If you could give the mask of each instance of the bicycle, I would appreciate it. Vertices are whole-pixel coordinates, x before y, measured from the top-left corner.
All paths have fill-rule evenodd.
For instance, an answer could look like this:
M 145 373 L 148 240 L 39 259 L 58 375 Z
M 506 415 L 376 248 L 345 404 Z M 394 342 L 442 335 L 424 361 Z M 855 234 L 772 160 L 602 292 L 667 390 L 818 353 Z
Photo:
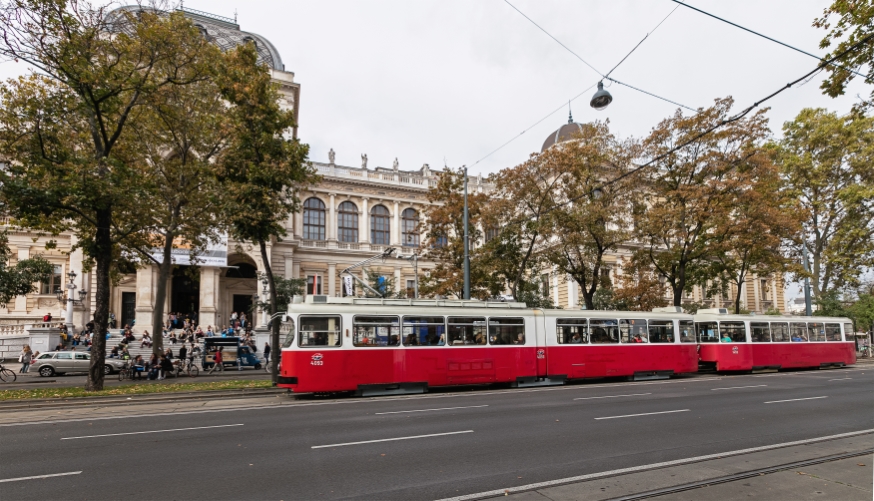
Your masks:
M 0 363 L 0 381 L 5 382 L 3 383 L 10 382 L 15 382 L 17 378 L 16 373 L 12 370 L 7 368 Z
M 175 366 L 175 375 L 177 378 L 180 377 L 183 372 L 190 377 L 197 377 L 199 373 L 199 369 L 192 359 L 188 358 Z
M 128 379 L 133 380 L 134 373 L 134 369 L 133 369 L 128 362 L 123 368 L 119 370 L 118 377 L 119 382 L 125 380 L 123 379 Z

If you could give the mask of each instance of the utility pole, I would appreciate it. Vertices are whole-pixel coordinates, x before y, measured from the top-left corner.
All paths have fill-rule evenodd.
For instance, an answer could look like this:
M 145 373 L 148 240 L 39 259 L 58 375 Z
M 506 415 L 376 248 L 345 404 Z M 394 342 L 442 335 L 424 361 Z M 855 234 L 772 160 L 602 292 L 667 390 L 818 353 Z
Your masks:
M 804 292 L 805 300 L 806 316 L 812 316 L 812 307 L 810 289 L 810 284 L 809 277 L 805 277 L 804 282 Z M 808 250 L 805 242 L 803 246 L 803 265 L 806 272 L 810 273 L 808 255 Z
M 463 224 L 464 228 L 463 233 L 464 256 L 463 273 L 463 278 L 464 282 L 463 289 L 463 299 L 468 300 L 470 299 L 470 280 L 469 257 L 468 213 L 468 180 L 467 167 L 463 166 L 464 176 L 464 190 L 463 194 L 464 198 L 463 219 Z

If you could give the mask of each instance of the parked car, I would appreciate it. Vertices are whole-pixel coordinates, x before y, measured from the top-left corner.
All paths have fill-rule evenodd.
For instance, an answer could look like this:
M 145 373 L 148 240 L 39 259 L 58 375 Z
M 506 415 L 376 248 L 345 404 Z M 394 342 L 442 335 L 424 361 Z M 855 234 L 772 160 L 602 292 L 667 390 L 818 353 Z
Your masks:
M 47 352 L 39 355 L 32 363 L 30 370 L 38 372 L 40 376 L 47 377 L 63 374 L 67 372 L 88 372 L 90 364 L 90 354 L 85 352 L 67 351 L 58 351 L 56 352 Z M 103 373 L 108 375 L 119 371 L 124 365 L 126 361 L 115 359 L 106 359 Z

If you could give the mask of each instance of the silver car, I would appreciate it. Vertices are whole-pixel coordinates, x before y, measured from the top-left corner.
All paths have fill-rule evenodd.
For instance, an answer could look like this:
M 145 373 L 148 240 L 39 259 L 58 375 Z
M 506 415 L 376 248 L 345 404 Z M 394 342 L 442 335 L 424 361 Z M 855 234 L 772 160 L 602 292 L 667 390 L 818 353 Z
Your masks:
M 37 358 L 33 360 L 30 370 L 38 372 L 41 376 L 48 377 L 63 374 L 67 372 L 88 372 L 90 364 L 90 353 L 85 352 L 67 351 L 41 353 Z M 111 374 L 121 369 L 125 363 L 123 360 L 115 359 L 106 359 L 104 367 L 104 374 Z

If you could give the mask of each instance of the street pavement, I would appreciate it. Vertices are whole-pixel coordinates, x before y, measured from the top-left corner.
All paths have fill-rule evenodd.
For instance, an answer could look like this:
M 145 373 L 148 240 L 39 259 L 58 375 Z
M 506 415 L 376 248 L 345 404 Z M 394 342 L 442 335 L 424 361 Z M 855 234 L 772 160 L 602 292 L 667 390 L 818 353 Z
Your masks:
M 55 410 L 9 411 L 0 418 L 0 499 L 360 499 L 439 499 L 516 489 L 540 483 L 561 487 L 578 477 L 685 460 L 862 431 L 874 434 L 874 366 L 849 369 L 674 379 L 667 381 L 594 383 L 547 388 L 453 391 L 419 396 L 297 400 L 287 396 L 97 407 Z M 700 499 L 699 489 L 682 496 L 668 499 Z M 810 443 L 805 450 L 816 456 L 818 446 Z M 823 456 L 831 450 L 822 444 Z
M 159 383 L 163 384 L 186 383 L 235 379 L 243 380 L 252 379 L 269 379 L 271 375 L 262 369 L 258 370 L 247 367 L 240 370 L 228 368 L 224 371 L 208 374 L 206 370 L 200 369 L 198 376 L 193 378 L 184 375 L 178 379 L 171 377 L 160 381 L 144 379 L 118 381 L 118 374 L 114 373 L 105 377 L 104 386 L 109 387 L 134 384 L 150 384 Z M 70 373 L 48 377 L 41 377 L 37 372 L 30 372 L 22 374 L 17 373 L 17 364 L 8 367 L 16 370 L 16 381 L 12 383 L 6 383 L 0 384 L 0 390 L 13 389 L 25 389 L 30 390 L 44 388 L 85 387 L 87 376 L 83 373 Z

